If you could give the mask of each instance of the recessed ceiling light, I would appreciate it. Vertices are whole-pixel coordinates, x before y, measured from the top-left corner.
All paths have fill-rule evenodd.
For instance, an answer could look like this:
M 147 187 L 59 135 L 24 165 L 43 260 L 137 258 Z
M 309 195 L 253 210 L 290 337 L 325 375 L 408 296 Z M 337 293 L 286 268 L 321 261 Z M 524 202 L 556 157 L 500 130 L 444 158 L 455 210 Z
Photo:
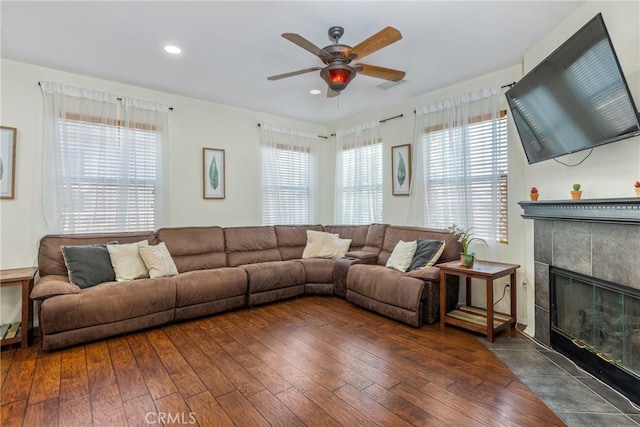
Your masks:
M 321 90 L 317 89 L 311 89 L 310 92 L 310 94 L 315 95 L 317 95 L 321 93 Z
M 168 53 L 172 54 L 177 55 L 181 53 L 181 49 L 178 47 L 174 45 L 166 45 L 165 47 L 164 45 L 164 50 Z

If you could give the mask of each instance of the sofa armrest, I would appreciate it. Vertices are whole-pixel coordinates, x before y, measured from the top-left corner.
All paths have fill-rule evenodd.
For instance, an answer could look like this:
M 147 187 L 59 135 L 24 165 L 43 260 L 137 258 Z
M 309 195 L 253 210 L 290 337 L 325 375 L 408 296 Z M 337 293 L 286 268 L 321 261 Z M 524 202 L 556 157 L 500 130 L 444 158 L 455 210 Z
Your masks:
M 407 276 L 416 278 L 421 279 L 427 281 L 431 281 L 439 283 L 440 275 L 440 268 L 431 266 L 427 266 L 422 268 L 410 271 L 406 273 Z
M 375 264 L 378 256 L 369 252 L 360 251 L 348 252 L 345 257 L 340 258 L 335 261 L 333 271 L 333 280 L 335 285 L 334 289 L 335 295 L 345 299 L 346 296 L 346 288 L 348 269 L 355 264 Z M 360 257 L 354 256 L 350 256 L 350 254 L 360 255 Z
M 59 275 L 46 275 L 36 282 L 29 297 L 34 300 L 42 300 L 56 295 L 75 294 L 81 292 L 81 288 L 74 284 L 70 283 L 67 277 Z
M 378 254 L 372 252 L 362 251 L 352 251 L 346 253 L 344 257 L 350 258 L 354 258 L 362 263 L 371 264 L 375 264 L 378 258 Z

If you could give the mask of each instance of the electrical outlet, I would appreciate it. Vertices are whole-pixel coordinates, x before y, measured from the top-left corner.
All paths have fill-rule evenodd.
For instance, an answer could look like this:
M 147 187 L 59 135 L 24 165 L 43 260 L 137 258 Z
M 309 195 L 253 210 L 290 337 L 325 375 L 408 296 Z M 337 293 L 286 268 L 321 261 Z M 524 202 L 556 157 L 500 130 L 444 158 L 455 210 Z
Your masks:
M 522 283 L 522 287 L 525 288 L 527 287 L 527 283 L 523 281 Z

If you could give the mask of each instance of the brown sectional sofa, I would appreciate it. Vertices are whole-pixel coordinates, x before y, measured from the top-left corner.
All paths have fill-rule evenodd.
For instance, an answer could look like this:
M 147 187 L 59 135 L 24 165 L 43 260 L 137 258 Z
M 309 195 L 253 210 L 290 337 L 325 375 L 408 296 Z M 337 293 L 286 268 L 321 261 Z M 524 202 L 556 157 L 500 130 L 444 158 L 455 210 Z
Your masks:
M 372 224 L 361 226 L 323 226 L 189 227 L 159 229 L 155 232 L 81 235 L 48 235 L 41 238 L 38 259 L 40 278 L 34 286 L 31 299 L 38 300 L 40 344 L 43 349 L 50 350 L 181 320 L 204 316 L 304 295 L 322 295 L 344 297 L 356 304 L 416 327 L 435 321 L 439 305 L 438 268 L 434 267 L 403 273 L 384 267 L 397 241 L 423 239 L 446 240 L 446 249 L 439 261 L 447 261 L 457 258 L 461 248 L 453 236 L 445 231 Z M 134 280 L 127 282 L 108 282 L 82 289 L 70 283 L 60 247 L 64 245 L 86 245 L 112 242 L 129 243 L 147 239 L 151 246 L 164 241 L 180 273 L 170 277 Z M 307 239 L 306 230 L 325 231 L 352 240 L 349 253 L 341 259 L 302 258 Z M 458 295 L 458 286 L 448 286 L 447 291 L 448 310 L 456 305 Z

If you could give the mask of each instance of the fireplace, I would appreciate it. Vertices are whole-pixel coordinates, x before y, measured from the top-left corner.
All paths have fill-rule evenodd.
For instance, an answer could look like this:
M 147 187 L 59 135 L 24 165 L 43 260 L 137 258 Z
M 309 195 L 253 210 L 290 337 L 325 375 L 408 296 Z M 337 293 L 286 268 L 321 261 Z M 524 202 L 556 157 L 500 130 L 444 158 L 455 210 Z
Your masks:
M 537 341 L 564 354 L 581 367 L 625 395 L 636 404 L 640 404 L 640 198 L 628 199 L 612 199 L 565 201 L 521 202 L 525 218 L 534 219 L 535 315 L 535 337 Z
M 640 291 L 561 269 L 550 267 L 551 324 L 550 341 L 551 347 L 573 360 L 576 364 L 624 394 L 636 403 L 640 402 Z

